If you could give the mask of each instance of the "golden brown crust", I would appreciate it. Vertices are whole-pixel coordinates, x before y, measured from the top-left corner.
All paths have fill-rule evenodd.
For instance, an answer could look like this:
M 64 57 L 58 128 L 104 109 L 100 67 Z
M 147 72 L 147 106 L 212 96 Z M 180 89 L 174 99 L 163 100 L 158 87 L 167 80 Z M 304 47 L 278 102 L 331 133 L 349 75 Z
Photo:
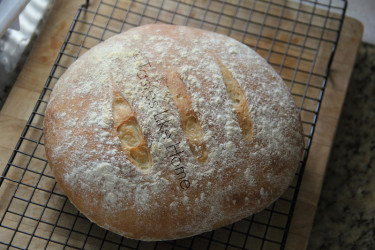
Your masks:
M 281 195 L 288 186 L 299 163 L 303 143 L 298 113 L 286 86 L 272 68 L 256 53 L 241 43 L 221 35 L 191 28 L 158 24 L 139 27 L 109 39 L 87 52 L 69 67 L 57 83 L 49 101 L 44 122 L 46 154 L 57 181 L 75 206 L 91 220 L 105 228 L 130 238 L 145 240 L 165 240 L 185 237 L 211 230 L 239 220 L 265 208 Z

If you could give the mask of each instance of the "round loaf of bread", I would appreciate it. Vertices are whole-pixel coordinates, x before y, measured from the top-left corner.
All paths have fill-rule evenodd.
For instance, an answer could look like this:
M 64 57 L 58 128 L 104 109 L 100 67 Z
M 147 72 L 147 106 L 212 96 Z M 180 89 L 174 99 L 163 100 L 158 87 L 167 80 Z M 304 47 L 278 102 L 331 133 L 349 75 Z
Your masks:
M 267 62 L 247 46 L 226 36 L 193 28 L 159 24 L 154 24 L 135 28 L 113 37 L 89 50 L 69 67 L 58 81 L 52 93 L 46 110 L 44 123 L 46 155 L 58 183 L 75 206 L 92 221 L 104 228 L 130 238 L 144 240 L 168 240 L 186 237 L 215 229 L 237 221 L 267 207 L 285 191 L 293 178 L 301 156 L 303 141 L 298 111 L 286 86 L 282 80 Z

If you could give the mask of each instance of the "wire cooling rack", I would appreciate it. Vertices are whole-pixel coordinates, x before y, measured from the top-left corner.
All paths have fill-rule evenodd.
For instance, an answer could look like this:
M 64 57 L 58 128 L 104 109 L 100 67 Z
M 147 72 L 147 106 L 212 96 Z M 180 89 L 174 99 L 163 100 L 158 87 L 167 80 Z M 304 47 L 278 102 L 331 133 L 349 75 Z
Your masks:
M 78 10 L 45 86 L 0 180 L 0 200 L 2 204 L 0 227 L 0 248 L 23 249 L 58 249 L 62 248 L 75 249 L 249 249 L 285 249 L 293 213 L 319 110 L 330 66 L 337 43 L 347 3 L 341 0 L 308 0 L 304 1 L 260 0 L 177 0 L 103 0 L 95 3 L 85 2 Z M 226 34 L 250 46 L 267 59 L 286 82 L 299 108 L 303 125 L 305 142 L 305 152 L 293 182 L 283 196 L 264 211 L 224 228 L 186 239 L 162 242 L 144 242 L 127 239 L 98 227 L 87 219 L 72 205 L 56 183 L 47 163 L 44 151 L 42 122 L 45 108 L 54 85 L 61 75 L 73 61 L 94 45 L 118 33 L 133 27 L 154 22 L 170 23 L 191 26 Z

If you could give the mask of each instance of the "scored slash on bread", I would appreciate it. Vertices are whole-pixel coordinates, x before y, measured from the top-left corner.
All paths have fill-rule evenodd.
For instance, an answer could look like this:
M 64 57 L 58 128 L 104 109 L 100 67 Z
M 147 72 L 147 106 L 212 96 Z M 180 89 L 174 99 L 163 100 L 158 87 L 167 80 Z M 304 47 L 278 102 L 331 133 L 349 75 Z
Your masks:
M 138 168 L 145 174 L 151 171 L 152 164 L 152 160 L 149 148 L 138 123 L 134 113 L 130 105 L 117 88 L 114 85 L 113 78 L 111 75 L 111 82 L 113 90 L 113 97 L 112 110 L 114 122 L 114 126 L 118 134 L 122 147 L 131 163 Z
M 247 141 L 251 142 L 253 131 L 253 123 L 251 119 L 247 101 L 244 92 L 239 84 L 230 71 L 225 67 L 221 61 L 216 58 L 216 60 L 219 66 L 223 79 L 225 85 L 230 99 L 232 100 L 233 106 L 237 115 L 239 124 L 243 134 Z
M 193 109 L 191 100 L 185 85 L 180 77 L 179 73 L 169 68 L 167 70 L 166 84 L 169 90 L 173 100 L 175 106 L 180 116 L 181 127 L 188 142 L 190 150 L 194 156 L 200 164 L 204 164 L 207 160 L 208 156 L 208 152 L 204 140 L 203 130 L 201 125 L 194 110 Z

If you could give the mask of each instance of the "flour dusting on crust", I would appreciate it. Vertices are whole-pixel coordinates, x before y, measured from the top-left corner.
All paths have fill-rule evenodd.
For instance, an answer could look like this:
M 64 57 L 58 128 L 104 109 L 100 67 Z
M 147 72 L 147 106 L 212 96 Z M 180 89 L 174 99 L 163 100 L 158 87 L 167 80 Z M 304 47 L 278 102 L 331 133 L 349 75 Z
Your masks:
M 162 25 L 148 25 L 133 29 L 111 38 L 88 51 L 69 68 L 59 80 L 53 92 L 46 112 L 45 127 L 46 150 L 50 165 L 59 183 L 73 203 L 89 218 L 101 226 L 128 237 L 146 240 L 161 240 L 185 237 L 226 225 L 263 209 L 281 195 L 292 179 L 301 155 L 302 139 L 299 115 L 287 88 L 275 71 L 260 56 L 243 44 L 222 35 L 185 27 Z M 115 89 L 120 91 L 131 107 L 150 151 L 152 162 L 150 173 L 144 174 L 130 162 L 121 145 L 114 123 L 112 104 Z M 176 104 L 166 84 L 169 68 L 173 68 L 185 86 L 195 118 L 202 130 L 202 141 L 208 153 L 206 162 L 200 164 L 185 133 Z M 248 111 L 253 124 L 251 142 L 244 138 L 239 122 L 238 115 L 223 78 L 218 59 L 231 74 L 241 89 L 248 105 Z

